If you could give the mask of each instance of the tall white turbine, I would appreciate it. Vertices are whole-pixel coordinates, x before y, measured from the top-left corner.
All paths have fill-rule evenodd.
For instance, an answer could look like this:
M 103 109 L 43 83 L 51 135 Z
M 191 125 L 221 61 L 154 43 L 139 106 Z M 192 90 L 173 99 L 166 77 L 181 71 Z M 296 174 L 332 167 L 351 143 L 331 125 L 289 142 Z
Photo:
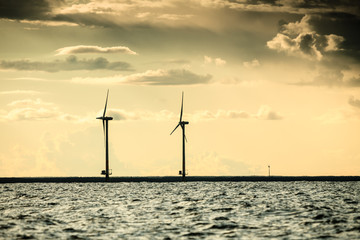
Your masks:
M 109 171 L 109 163 L 108 144 L 108 121 L 110 120 L 114 120 L 112 119 L 114 118 L 105 116 L 106 114 L 107 105 L 108 99 L 109 91 L 108 89 L 103 115 L 100 117 L 95 118 L 98 119 L 102 120 L 103 125 L 103 129 L 105 144 L 105 165 L 106 169 L 104 170 L 102 170 L 101 174 L 106 176 L 105 177 L 106 181 L 110 180 L 109 179 L 109 175 L 113 174 L 110 172 Z
M 178 124 L 170 134 L 170 135 L 179 127 L 177 126 L 181 126 L 182 130 L 182 141 L 183 145 L 182 150 L 182 171 L 178 171 L 180 172 L 178 173 L 182 175 L 182 180 L 185 181 L 186 170 L 185 167 L 185 141 L 187 141 L 185 134 L 185 125 L 189 124 L 189 122 L 187 121 L 182 121 L 183 109 L 183 103 L 184 93 L 182 92 L 181 110 L 180 115 L 180 119 Z

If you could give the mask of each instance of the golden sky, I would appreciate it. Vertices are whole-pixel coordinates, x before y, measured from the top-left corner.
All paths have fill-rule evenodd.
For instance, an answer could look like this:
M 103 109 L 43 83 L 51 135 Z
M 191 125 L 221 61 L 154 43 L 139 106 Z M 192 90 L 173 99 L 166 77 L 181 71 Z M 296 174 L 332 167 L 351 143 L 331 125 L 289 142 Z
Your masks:
M 246 0 L 242 1 L 208 0 L 169 0 L 159 1 L 141 0 L 115 1 L 67 0 L 63 1 L 29 0 L 10 1 L 0 0 L 0 177 L 37 176 L 99 176 L 105 164 L 104 142 L 101 121 L 96 119 L 103 111 L 107 88 L 110 92 L 107 115 L 115 119 L 109 123 L 110 165 L 114 176 L 174 176 L 181 168 L 181 130 L 169 136 L 179 119 L 182 91 L 184 91 L 184 120 L 191 122 L 186 127 L 187 144 L 186 149 L 188 175 L 266 175 L 270 164 L 272 175 L 360 175 L 360 34 L 358 30 L 360 23 L 360 5 L 355 1 Z

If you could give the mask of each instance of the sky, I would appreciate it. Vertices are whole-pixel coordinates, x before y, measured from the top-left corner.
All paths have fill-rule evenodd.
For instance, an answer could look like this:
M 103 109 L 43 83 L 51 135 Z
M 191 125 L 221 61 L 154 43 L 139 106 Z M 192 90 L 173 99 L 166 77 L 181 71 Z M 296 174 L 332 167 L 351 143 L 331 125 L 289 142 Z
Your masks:
M 270 164 L 272 175 L 297 176 L 360 175 L 360 13 L 359 1 L 343 0 L 130 0 L 123 1 L 111 0 L 22 0 L 14 1 L 0 0 L 0 177 L 70 176 L 98 176 L 105 167 L 105 155 L 102 122 L 95 118 L 102 115 L 108 88 L 109 94 L 107 115 L 115 119 L 109 122 L 110 166 L 114 176 L 176 176 L 181 169 L 182 137 L 180 128 L 170 135 L 179 120 L 182 92 L 184 92 L 184 120 L 191 122 L 186 127 L 186 173 L 193 176 L 236 176 L 267 175 Z

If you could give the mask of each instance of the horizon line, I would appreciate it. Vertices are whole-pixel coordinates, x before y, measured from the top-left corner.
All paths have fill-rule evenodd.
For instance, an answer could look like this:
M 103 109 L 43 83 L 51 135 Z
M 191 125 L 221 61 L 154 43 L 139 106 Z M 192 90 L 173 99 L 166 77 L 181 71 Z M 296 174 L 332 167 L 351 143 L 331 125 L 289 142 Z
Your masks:
M 227 181 L 232 182 L 282 182 L 305 181 L 360 181 L 360 176 L 188 176 L 185 181 L 192 182 L 223 182 Z M 96 177 L 0 177 L 0 183 L 61 183 L 72 183 L 101 182 L 105 182 L 105 178 L 98 176 Z M 123 176 L 121 177 L 111 177 L 108 182 L 182 182 L 182 176 Z

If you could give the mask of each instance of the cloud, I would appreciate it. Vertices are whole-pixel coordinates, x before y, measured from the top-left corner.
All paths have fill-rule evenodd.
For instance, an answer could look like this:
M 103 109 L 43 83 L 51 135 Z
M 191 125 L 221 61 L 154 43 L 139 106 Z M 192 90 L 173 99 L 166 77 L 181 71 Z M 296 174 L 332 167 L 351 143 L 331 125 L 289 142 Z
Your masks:
M 157 17 L 160 19 L 162 19 L 176 21 L 182 21 L 193 17 L 193 15 L 189 14 L 163 14 Z
M 209 64 L 213 63 L 217 66 L 222 66 L 226 64 L 226 61 L 224 59 L 218 58 L 212 58 L 208 56 L 204 56 L 204 64 Z
M 2 119 L 11 121 L 30 120 L 43 120 L 56 119 L 60 117 L 60 116 L 59 112 L 55 109 L 51 108 L 42 108 L 44 107 L 37 108 L 33 108 L 30 107 L 26 108 L 20 108 L 14 109 L 7 113 L 7 115 L 2 117 Z
M 204 57 L 204 63 L 207 64 L 213 63 L 211 62 L 213 61 L 211 57 L 205 56 Z
M 107 112 L 107 116 L 111 116 L 115 120 L 131 121 L 140 120 L 162 121 L 171 120 L 177 118 L 177 115 L 169 111 L 165 110 L 164 110 L 157 112 L 146 111 L 142 110 L 138 111 L 128 111 L 121 109 L 109 109 Z
M 243 62 L 243 65 L 247 68 L 254 68 L 260 66 L 260 62 L 256 59 L 253 60 L 249 62 Z
M 191 0 L 147 1 L 142 0 L 122 1 L 115 1 L 107 0 L 97 1 L 91 0 L 87 1 L 37 0 L 21 0 L 15 1 L 0 0 L 0 18 L 22 20 L 56 21 L 88 26 L 115 27 L 140 26 L 152 26 L 161 27 L 165 26 L 176 27 L 197 27 L 210 29 L 234 27 L 238 27 L 242 24 L 229 24 L 230 20 L 239 13 L 253 14 L 264 13 L 308 14 L 315 13 L 323 14 L 328 13 L 344 13 L 359 16 L 357 1 L 339 0 L 341 1 L 323 1 L 271 0 L 267 1 L 255 0 L 243 0 L 239 1 L 225 0 L 218 1 L 209 0 L 195 1 Z M 214 15 L 220 17 L 214 19 Z
M 43 78 L 29 77 L 19 77 L 15 78 L 12 78 L 12 80 L 19 81 L 33 81 L 44 82 L 49 80 Z
M 52 11 L 52 7 L 50 1 L 44 0 L 20 0 L 14 1 L 0 0 L 0 18 L 17 19 L 42 19 L 47 18 L 47 15 Z M 52 1 L 55 5 L 56 1 Z
M 7 105 L 13 108 L 2 116 L 1 115 L 0 119 L 10 121 L 33 120 L 40 120 L 57 119 L 62 115 L 55 106 L 51 103 L 44 102 L 40 99 L 33 100 L 31 99 L 24 99 L 26 100 L 21 100 L 13 101 Z
M 127 71 L 131 70 L 130 64 L 126 62 L 109 62 L 106 58 L 100 57 L 93 59 L 79 59 L 75 56 L 71 55 L 64 60 L 57 60 L 50 62 L 45 62 L 25 60 L 18 60 L 12 61 L 0 60 L 0 69 L 10 69 L 24 71 L 39 71 L 54 72 L 63 71 L 86 70 L 94 70 L 103 69 L 117 71 Z
M 93 113 L 90 113 L 85 116 L 80 116 L 64 113 L 53 103 L 49 102 L 44 102 L 41 98 L 35 99 L 23 99 L 14 101 L 6 105 L 12 109 L 8 111 L 0 111 L 0 121 L 22 121 L 26 120 L 31 121 L 52 120 L 61 121 L 68 121 L 76 123 L 94 123 L 96 116 L 101 116 L 103 112 L 102 108 L 97 114 Z M 268 106 L 265 105 L 260 107 L 257 113 L 253 114 L 239 110 L 220 110 L 213 112 L 207 110 L 194 112 L 195 113 L 187 113 L 184 117 L 193 122 L 223 119 L 251 119 L 274 120 L 279 120 L 283 118 L 280 114 L 274 111 Z M 107 116 L 111 116 L 114 120 L 127 121 L 172 121 L 178 119 L 178 113 L 174 113 L 167 110 L 156 112 L 145 110 L 128 111 L 123 109 L 111 108 L 107 110 Z
M 354 96 L 350 96 L 348 100 L 348 104 L 352 107 L 348 107 L 344 106 L 339 108 L 331 109 L 329 109 L 324 113 L 316 118 L 316 120 L 318 120 L 325 124 L 334 124 L 345 123 L 355 121 L 359 121 L 360 119 L 360 99 L 355 98 Z
M 183 69 L 179 69 L 167 70 L 160 69 L 156 70 L 149 70 L 145 72 L 141 73 L 137 73 L 125 76 L 114 76 L 102 78 L 82 78 L 78 77 L 71 80 L 75 83 L 90 84 L 113 84 L 148 85 L 187 85 L 202 84 L 209 83 L 212 75 L 199 75 L 191 72 L 191 71 Z
M 308 81 L 301 81 L 294 84 L 294 85 L 305 86 L 317 86 L 340 87 L 350 87 L 348 88 L 356 87 L 360 87 L 360 77 L 345 77 L 344 75 L 344 71 L 349 70 L 347 66 L 340 65 L 342 64 L 334 65 L 337 63 L 332 63 L 332 65 L 323 67 L 320 67 L 316 76 L 312 79 Z
M 301 20 L 294 23 L 290 23 L 283 25 L 281 31 L 271 40 L 267 42 L 268 48 L 276 50 L 280 52 L 285 52 L 290 55 L 298 56 L 314 60 L 321 61 L 325 53 L 331 51 L 336 51 L 340 50 L 340 44 L 345 40 L 344 37 L 333 34 L 326 35 L 322 35 L 315 32 L 312 28 L 312 26 L 308 23 L 312 20 L 310 15 L 305 15 Z
M 0 121 L 23 121 L 27 120 L 31 121 L 48 120 L 58 120 L 80 122 L 86 121 L 78 116 L 65 113 L 59 110 L 54 104 L 49 102 L 45 102 L 39 98 L 37 99 L 29 99 L 17 100 L 12 102 L 7 105 L 12 108 L 10 111 L 2 111 L 2 114 L 0 116 Z
M 222 66 L 226 64 L 226 61 L 220 58 L 215 58 L 214 61 L 215 61 L 215 65 L 218 66 Z
M 266 105 L 262 105 L 264 106 L 261 106 L 257 113 L 255 117 L 259 119 L 266 120 L 280 120 L 284 118 L 278 113 L 273 110 L 268 106 Z
M 337 52 L 336 56 L 346 56 L 359 62 L 360 58 L 360 45 L 358 44 L 360 41 L 360 32 L 356 30 L 360 24 L 359 10 L 357 16 L 339 11 L 337 8 L 336 11 L 324 14 L 318 15 L 312 15 L 309 23 L 310 23 L 315 31 L 322 34 L 326 34 L 331 35 L 331 33 L 344 37 L 345 41 L 341 42 L 341 52 Z M 336 39 L 334 39 L 335 43 L 336 45 Z M 329 43 L 330 46 L 332 39 Z
M 72 27 L 79 26 L 78 24 L 74 23 L 72 23 L 64 21 L 60 21 L 42 20 L 20 20 L 21 23 L 34 25 L 43 26 L 49 26 L 53 27 L 64 26 L 70 26 Z M 38 30 L 38 28 L 28 28 L 26 29 L 33 30 Z
M 209 110 L 199 111 L 195 112 L 194 114 L 188 115 L 188 118 L 192 121 L 196 121 L 194 122 L 201 121 L 215 120 L 222 119 L 248 119 L 271 120 L 279 120 L 283 119 L 283 116 L 279 113 L 273 110 L 268 106 L 264 105 L 259 108 L 259 109 L 257 113 L 253 114 L 245 111 L 237 110 L 218 110 L 215 112 L 207 111 Z
M 353 96 L 351 96 L 348 101 L 349 104 L 354 107 L 359 108 L 360 108 L 360 99 L 357 99 Z
M 331 1 L 315 1 L 307 0 L 309 1 L 299 0 L 266 0 L 268 1 L 260 0 L 250 0 L 234 1 L 230 0 L 226 1 L 217 1 L 205 0 L 200 3 L 204 5 L 215 8 L 227 8 L 236 9 L 241 11 L 264 12 L 272 12 L 281 13 L 281 12 L 297 14 L 318 13 L 326 13 L 335 11 L 354 14 L 354 15 L 359 14 L 357 10 L 358 6 L 356 2 L 352 1 L 345 0 Z
M 344 74 L 343 74 L 341 69 L 335 68 L 329 69 L 331 68 L 326 68 L 328 69 L 321 69 L 319 72 L 319 73 L 314 79 L 312 83 L 314 85 L 319 85 L 336 86 L 340 86 L 344 85 L 344 81 L 343 80 Z
M 10 111 L 0 110 L 0 121 L 43 121 L 47 120 L 56 121 L 66 121 L 76 123 L 92 123 L 96 122 L 96 117 L 102 115 L 104 109 L 100 109 L 98 113 L 89 113 L 82 116 L 69 114 L 62 111 L 52 102 L 46 102 L 39 98 L 34 99 L 24 99 L 12 101 L 6 105 L 11 108 Z M 155 112 L 145 110 L 129 111 L 122 109 L 111 108 L 107 110 L 107 116 L 111 116 L 114 120 L 129 121 L 138 121 L 142 120 L 151 121 L 165 121 L 177 119 L 178 115 L 166 110 Z
M 283 116 L 277 112 L 271 109 L 269 106 L 264 105 L 259 108 L 258 113 L 252 114 L 245 111 L 237 110 L 218 110 L 214 112 L 206 110 L 201 111 L 197 111 L 193 113 L 185 113 L 184 118 L 192 122 L 197 122 L 213 120 L 230 119 L 248 119 L 271 120 L 279 120 L 283 119 Z M 177 120 L 179 114 L 171 112 L 167 110 L 163 110 L 158 112 L 154 112 L 143 110 L 133 111 L 129 111 L 122 109 L 108 109 L 107 114 L 115 119 L 113 120 L 132 121 L 144 120 L 151 121 L 170 121 Z M 103 114 L 101 109 L 98 114 L 99 115 Z
M 57 54 L 55 55 L 65 55 L 83 53 L 121 53 L 133 55 L 136 55 L 137 53 L 131 50 L 127 47 L 121 46 L 109 47 L 89 46 L 83 45 L 80 45 L 76 46 L 72 46 L 61 48 L 56 50 Z
M 6 105 L 11 108 L 9 111 L 0 110 L 0 121 L 43 121 L 47 120 L 56 121 L 64 121 L 76 123 L 94 123 L 96 120 L 96 116 L 101 116 L 103 112 L 103 109 L 96 114 L 94 113 L 90 113 L 84 116 L 73 115 L 61 111 L 54 103 L 46 102 L 39 98 L 35 99 L 28 99 L 16 100 Z M 107 110 L 107 116 L 113 116 L 114 120 L 129 121 L 138 121 L 142 120 L 151 121 L 165 121 L 177 119 L 178 116 L 171 112 L 166 110 L 164 110 L 157 112 L 153 112 L 145 110 L 129 111 L 122 109 L 111 108 Z
M 181 65 L 185 68 L 188 67 L 191 62 L 191 61 L 184 59 L 166 59 L 164 60 L 154 61 L 150 62 L 156 64 L 161 64 L 162 66 L 167 65 Z
M 40 94 L 42 93 L 38 91 L 28 90 L 14 90 L 12 91 L 2 91 L 1 90 L 0 95 L 9 95 L 24 94 L 35 95 Z
M 226 119 L 246 119 L 251 117 L 251 114 L 248 113 L 244 111 L 238 110 L 218 110 L 215 112 L 213 112 L 206 110 L 202 111 L 198 111 L 188 117 L 190 117 L 192 121 L 205 121 L 209 120 Z
M 324 49 L 324 51 L 333 51 L 342 50 L 339 47 L 341 43 L 345 40 L 344 37 L 333 34 L 328 34 L 330 35 L 325 35 L 326 41 L 327 46 Z
M 271 120 L 280 120 L 284 117 L 278 113 L 270 108 L 269 106 L 264 105 L 259 108 L 258 113 L 252 114 L 245 111 L 237 110 L 218 110 L 214 112 L 206 110 L 201 111 L 197 111 L 193 113 L 185 113 L 184 118 L 192 122 L 197 122 L 213 120 L 228 119 L 248 119 Z M 108 109 L 107 115 L 112 117 L 116 120 L 127 121 L 138 121 L 142 120 L 151 121 L 172 121 L 178 119 L 178 114 L 171 112 L 167 110 L 163 110 L 158 112 L 153 112 L 145 110 L 132 111 L 128 111 L 123 109 Z M 98 115 L 102 115 L 102 110 L 98 111 Z
M 51 106 L 54 104 L 52 103 L 44 102 L 40 99 L 39 98 L 34 100 L 33 99 L 29 99 L 17 100 L 12 102 L 7 105 L 13 107 L 18 107 L 41 106 Z
M 349 79 L 349 80 L 345 82 L 345 85 L 351 87 L 360 87 L 360 76 L 358 77 L 353 77 Z

